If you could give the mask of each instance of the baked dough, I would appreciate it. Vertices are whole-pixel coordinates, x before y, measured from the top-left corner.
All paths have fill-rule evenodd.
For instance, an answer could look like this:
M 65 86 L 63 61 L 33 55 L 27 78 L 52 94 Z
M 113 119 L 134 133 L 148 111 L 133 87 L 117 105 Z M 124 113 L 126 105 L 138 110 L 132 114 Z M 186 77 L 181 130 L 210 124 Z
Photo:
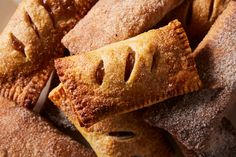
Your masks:
M 44 87 L 53 69 L 53 59 L 62 56 L 64 49 L 60 41 L 63 36 L 75 25 L 77 21 L 81 19 L 90 8 L 97 0 L 63 0 L 65 1 L 57 0 L 23 0 L 10 20 L 8 24 L 1 34 L 0 39 L 0 95 L 16 102 L 21 105 L 29 107 L 33 107 L 37 100 L 43 87 Z
M 96 50 L 78 55 L 64 58 L 60 58 L 55 61 L 55 66 L 62 85 L 64 89 L 72 101 L 74 110 L 76 113 L 82 126 L 89 126 L 109 116 L 128 112 L 142 108 L 175 96 L 180 95 L 198 90 L 201 84 L 195 65 L 194 58 L 191 57 L 192 52 L 185 33 L 181 25 L 178 21 L 172 21 L 165 27 L 147 32 L 130 39 L 112 44 Z
M 66 115 L 81 133 L 89 143 L 93 149 L 96 153 L 98 157 L 131 157 L 135 156 L 148 157 L 170 157 L 172 154 L 171 148 L 168 144 L 164 136 L 162 131 L 156 128 L 151 127 L 144 122 L 142 118 L 142 111 L 137 111 L 120 115 L 113 116 L 95 124 L 89 128 L 80 127 L 79 122 L 71 107 L 71 102 L 61 86 L 55 88 L 52 92 L 49 97 L 60 110 L 66 114 Z
M 213 152 L 213 156 L 231 156 L 227 154 L 235 154 L 235 149 L 230 149 L 232 145 L 229 145 L 231 138 L 228 138 L 229 141 L 219 146 L 218 144 L 214 145 L 212 144 L 213 136 L 222 118 L 236 103 L 236 34 L 236 1 L 231 1 L 225 11 L 218 18 L 206 36 L 193 53 L 197 56 L 196 60 L 198 67 L 200 77 L 206 89 L 177 98 L 155 106 L 147 111 L 147 121 L 151 124 L 164 129 L 171 133 L 178 141 L 188 149 L 202 155 L 211 156 L 208 154 Z M 217 151 L 209 151 L 214 149 Z M 214 154 L 215 153 L 223 153 L 221 154 Z
M 216 19 L 222 12 L 227 6 L 230 1 L 231 0 L 185 0 L 182 4 L 174 9 L 164 17 L 164 18 L 160 23 L 159 25 L 164 25 L 168 23 L 168 22 L 172 20 L 177 19 L 182 23 L 185 29 L 189 39 L 191 45 L 196 46 L 204 37 L 205 36 Z
M 23 107 L 18 105 L 14 102 L 8 100 L 4 98 L 0 97 L 0 143 L 0 157 L 10 157 L 14 156 L 21 157 L 41 157 L 39 156 L 48 157 L 96 157 L 96 156 L 92 149 L 85 147 L 64 134 L 60 132 L 38 115 L 33 113 L 29 111 Z
M 69 49 L 72 54 L 77 54 L 83 52 L 88 52 L 112 43 L 127 39 L 134 36 L 144 32 L 148 30 L 158 23 L 168 12 L 180 4 L 184 0 L 99 0 L 96 4 L 82 20 L 63 38 L 62 43 Z

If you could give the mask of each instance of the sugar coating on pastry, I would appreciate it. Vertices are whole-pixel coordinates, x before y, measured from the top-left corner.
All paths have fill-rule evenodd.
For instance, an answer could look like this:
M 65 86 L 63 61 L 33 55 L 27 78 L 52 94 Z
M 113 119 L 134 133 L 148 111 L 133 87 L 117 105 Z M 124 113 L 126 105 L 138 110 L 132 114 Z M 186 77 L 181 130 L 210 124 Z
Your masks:
M 112 44 L 93 51 L 69 57 L 62 58 L 55 60 L 55 66 L 59 77 L 64 89 L 70 98 L 74 106 L 74 109 L 82 125 L 87 126 L 91 125 L 109 116 L 122 113 L 128 112 L 142 108 L 175 96 L 180 95 L 198 90 L 201 84 L 195 65 L 194 58 L 191 56 L 192 52 L 185 33 L 181 25 L 178 21 L 173 21 L 166 26 L 156 30 L 152 30 L 130 39 Z
M 207 154 L 208 149 L 213 149 L 212 141 L 212 137 L 222 118 L 231 108 L 235 104 L 236 100 L 236 44 L 236 1 L 231 1 L 225 11 L 218 18 L 206 36 L 193 53 L 197 56 L 196 60 L 200 77 L 206 89 L 177 98 L 155 106 L 149 109 L 146 114 L 146 120 L 151 124 L 162 128 L 170 132 L 177 140 L 180 143 L 188 149 L 201 154 Z M 230 145 L 226 144 L 221 146 L 221 148 L 217 148 L 217 153 L 220 149 L 222 153 L 233 153 L 230 149 Z M 218 157 L 223 155 L 214 155 Z
M 168 157 L 172 156 L 172 152 L 169 143 L 167 143 L 162 131 L 157 128 L 151 127 L 145 123 L 142 117 L 142 111 L 137 111 L 120 115 L 113 116 L 95 124 L 89 128 L 85 128 L 80 126 L 78 119 L 77 119 L 70 100 L 67 96 L 61 84 L 52 91 L 49 97 L 60 110 L 65 113 L 69 120 L 72 122 L 85 138 L 99 157 L 116 157 L 120 156 L 124 157 L 137 156 L 160 157 Z
M 93 50 L 112 43 L 127 39 L 134 36 L 144 32 L 150 29 L 155 25 L 171 10 L 180 4 L 184 0 L 120 0 L 99 0 L 96 4 L 80 22 L 63 38 L 62 43 L 69 49 L 72 54 L 76 54 Z
M 69 30 L 73 28 L 77 21 L 80 20 L 97 0 L 63 0 L 65 1 L 57 0 L 23 0 L 19 5 L 14 14 L 0 36 L 0 95 L 16 102 L 21 105 L 29 107 L 33 107 L 37 100 L 51 73 L 54 69 L 53 64 L 54 59 L 63 55 L 64 48 L 61 43 L 61 39 Z
M 217 18 L 224 10 L 227 6 L 230 1 L 231 0 L 185 0 L 181 5 L 177 7 L 168 13 L 158 25 L 161 26 L 166 24 L 170 21 L 176 19 L 178 19 L 183 25 L 188 36 L 190 42 L 192 46 L 197 46 L 197 45 L 204 37 L 206 35 L 210 28 Z
M 16 104 L 16 103 L 8 100 L 4 98 L 0 97 L 0 108 L 1 106 L 0 115 L 0 127 L 0 156 L 13 156 L 36 157 L 42 156 L 49 157 L 69 157 L 67 156 L 76 157 L 94 157 L 96 156 L 92 149 L 88 148 L 73 140 L 69 137 L 59 131 L 50 124 L 45 120 L 38 115 L 31 112 L 25 108 Z

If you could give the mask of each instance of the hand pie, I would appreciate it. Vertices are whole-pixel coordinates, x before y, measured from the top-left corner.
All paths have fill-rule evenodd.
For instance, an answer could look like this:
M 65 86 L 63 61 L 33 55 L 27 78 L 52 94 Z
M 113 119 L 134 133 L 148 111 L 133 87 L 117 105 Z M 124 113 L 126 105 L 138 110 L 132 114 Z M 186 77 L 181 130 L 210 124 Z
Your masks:
M 70 0 L 23 0 L 19 6 L 6 27 L 0 37 L 0 95 L 16 102 L 21 105 L 32 107 L 36 102 L 42 89 L 47 81 L 53 69 L 53 59 L 62 56 L 64 49 L 60 41 L 64 34 L 70 30 L 75 25 L 78 20 L 82 18 L 96 0 L 82 0 L 78 1 Z
M 147 106 L 157 103 L 169 98 L 198 90 L 201 85 L 192 54 L 185 32 L 178 21 L 173 21 L 168 26 L 147 32 L 130 39 L 109 45 L 93 51 L 69 57 L 57 59 L 54 63 L 63 88 L 72 102 L 73 106 L 73 110 L 77 115 L 82 126 L 89 126 L 111 115 L 129 112 Z
M 189 150 L 191 150 L 200 154 L 208 154 L 209 149 L 213 149 L 213 146 L 211 142 L 214 138 L 212 136 L 219 124 L 222 118 L 231 108 L 236 102 L 236 44 L 236 1 L 231 1 L 225 11 L 218 18 L 206 36 L 193 53 L 198 56 L 196 60 L 198 67 L 199 73 L 203 83 L 207 89 L 202 90 L 196 93 L 192 93 L 164 103 L 151 108 L 147 112 L 147 121 L 151 124 L 164 129 L 171 133 L 176 138 L 178 142 L 185 146 Z M 230 147 L 226 141 L 225 145 L 221 145 L 221 152 L 226 153 L 233 153 L 222 150 Z M 217 156 L 224 156 L 222 155 L 214 155 Z
M 39 116 L 29 111 L 23 107 L 18 105 L 14 102 L 8 100 L 4 98 L 0 97 L 0 143 L 0 156 L 5 157 L 9 156 L 10 157 L 14 156 L 25 157 L 41 157 L 39 156 L 48 157 L 69 157 L 67 156 L 76 157 L 94 157 L 96 156 L 92 149 L 87 148 L 63 134 L 56 129 Z
M 88 52 L 112 43 L 127 39 L 134 36 L 144 32 L 148 30 L 158 23 L 168 12 L 180 4 L 184 0 L 120 0 L 99 0 L 93 8 L 89 12 L 75 27 L 72 31 L 71 31 L 63 38 L 62 43 L 69 49 L 71 53 L 76 54 L 83 52 Z
M 142 114 L 140 111 L 119 115 L 109 118 L 97 123 L 89 128 L 85 128 L 81 127 L 77 118 L 73 111 L 71 103 L 61 85 L 52 91 L 49 97 L 66 115 L 70 120 L 77 128 L 89 143 L 93 149 L 96 153 L 98 157 L 116 157 L 120 156 L 125 157 L 135 156 L 160 157 L 170 157 L 172 153 L 169 146 L 166 141 L 163 134 L 159 129 L 151 127 L 144 122 L 142 118 Z
M 227 6 L 230 1 L 231 0 L 185 0 L 182 4 L 166 15 L 159 25 L 164 25 L 168 23 L 168 22 L 172 20 L 177 19 L 182 23 L 185 29 L 189 39 L 191 45 L 197 46 L 197 45 L 203 38 L 207 33 L 212 25 L 216 19 L 222 12 Z

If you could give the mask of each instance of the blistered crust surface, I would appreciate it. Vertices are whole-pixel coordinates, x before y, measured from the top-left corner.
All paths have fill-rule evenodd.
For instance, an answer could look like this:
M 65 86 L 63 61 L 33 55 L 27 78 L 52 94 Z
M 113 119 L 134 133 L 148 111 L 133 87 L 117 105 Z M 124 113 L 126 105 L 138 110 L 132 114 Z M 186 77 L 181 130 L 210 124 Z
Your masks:
M 191 49 L 187 40 L 186 34 L 178 21 L 172 21 L 169 25 L 158 30 L 152 30 L 133 38 L 103 47 L 97 50 L 69 57 L 57 59 L 55 63 L 57 72 L 65 90 L 74 105 L 74 109 L 80 119 L 82 125 L 90 125 L 111 115 L 132 111 L 164 100 L 171 97 L 198 90 L 201 85 L 195 66 L 194 60 L 191 56 Z M 127 71 L 129 72 L 127 77 Z
M 199 45 L 194 52 L 194 55 L 198 55 L 196 59 L 200 76 L 206 89 L 196 93 L 189 94 L 156 106 L 149 109 L 146 119 L 150 124 L 163 128 L 171 133 L 182 144 L 188 149 L 197 152 L 197 154 L 206 154 L 209 149 L 215 149 L 210 142 L 214 139 L 213 135 L 223 116 L 230 110 L 232 105 L 235 105 L 236 99 L 236 74 L 236 44 L 236 1 L 231 1 L 226 9 L 218 18 L 204 39 Z M 232 153 L 232 149 L 227 149 L 231 146 L 225 143 L 221 145 L 221 148 L 216 148 L 217 152 Z
M 82 134 L 89 143 L 98 156 L 105 157 L 116 157 L 120 156 L 124 157 L 137 156 L 160 157 L 169 157 L 172 153 L 170 148 L 163 134 L 159 129 L 151 127 L 144 122 L 142 118 L 142 112 L 138 111 L 121 115 L 118 115 L 99 122 L 91 127 L 87 128 L 80 127 L 80 124 L 73 109 L 71 102 L 67 96 L 61 84 L 59 86 L 50 93 L 49 98 L 59 107 Z
M 77 21 L 81 19 L 90 8 L 97 0 L 67 0 L 63 1 L 57 0 L 23 0 L 17 9 L 4 30 L 0 36 L 0 95 L 16 102 L 21 105 L 30 107 L 35 104 L 41 91 L 48 79 L 53 69 L 53 59 L 62 56 L 64 48 L 60 42 L 61 38 L 75 25 Z
M 0 115 L 0 151 L 0 156 L 6 157 L 4 156 L 35 157 L 43 156 L 48 157 L 69 157 L 67 156 L 76 157 L 94 157 L 96 156 L 92 150 L 87 148 L 63 134 L 53 127 L 38 115 L 35 114 L 20 106 L 13 102 L 1 97 L 0 100 L 0 108 L 1 106 Z
M 124 40 L 144 32 L 148 30 L 158 23 L 168 12 L 180 4 L 184 0 L 150 0 L 146 1 L 142 0 L 100 0 L 78 24 L 64 37 L 62 41 L 65 46 L 69 49 L 71 53 L 76 54 L 83 52 L 87 52 L 118 41 Z

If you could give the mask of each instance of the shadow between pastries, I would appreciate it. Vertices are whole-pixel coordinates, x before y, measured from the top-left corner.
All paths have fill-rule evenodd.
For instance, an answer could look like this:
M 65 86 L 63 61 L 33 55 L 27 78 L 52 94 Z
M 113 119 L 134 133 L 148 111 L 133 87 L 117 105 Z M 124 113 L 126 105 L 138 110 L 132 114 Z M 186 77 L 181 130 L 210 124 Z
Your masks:
M 91 51 L 109 44 L 123 40 L 133 37 L 150 29 L 158 23 L 169 11 L 173 9 L 180 4 L 184 0 L 99 0 L 95 5 L 81 21 L 63 38 L 62 42 L 69 51 L 74 54 Z
M 61 85 L 56 88 L 50 93 L 49 97 L 60 110 L 65 113 L 68 118 L 76 127 L 89 143 L 93 149 L 96 153 L 98 157 L 134 157 L 138 156 L 143 157 L 168 157 L 172 156 L 172 151 L 170 146 L 167 142 L 162 131 L 157 128 L 153 128 L 146 124 L 142 118 L 142 111 L 137 111 L 133 112 L 114 116 L 101 121 L 88 128 L 81 127 L 79 122 L 77 116 L 73 110 L 72 105 L 70 100 L 67 96 L 64 90 Z
M 197 46 L 201 40 L 202 40 L 209 30 L 210 28 L 217 18 L 223 11 L 227 6 L 230 1 L 231 0 L 185 0 L 182 4 L 177 7 L 167 14 L 159 24 L 158 22 L 158 26 L 166 25 L 169 21 L 176 19 L 177 19 L 182 23 L 190 42 L 192 46 Z
M 20 4 L 12 17 L 0 36 L 0 95 L 16 102 L 21 105 L 26 106 L 30 108 L 34 106 L 53 69 L 53 60 L 58 57 L 62 56 L 64 48 L 60 42 L 61 38 L 71 29 L 73 28 L 77 21 L 81 19 L 96 1 L 97 0 L 63 0 L 65 1 L 57 0 L 23 0 Z
M 93 51 L 69 57 L 62 58 L 55 60 L 55 66 L 63 88 L 71 100 L 73 109 L 78 118 L 82 126 L 88 127 L 97 122 L 112 115 L 124 113 L 136 110 L 153 104 L 175 96 L 180 95 L 198 90 L 201 84 L 195 65 L 194 58 L 191 57 L 192 52 L 185 33 L 181 25 L 178 21 L 172 21 L 166 26 L 156 30 L 152 30 L 127 40 L 115 43 Z
M 22 157 L 40 157 L 38 156 L 49 157 L 94 157 L 96 156 L 92 149 L 87 148 L 60 132 L 38 115 L 33 113 L 29 111 L 25 108 L 16 104 L 15 102 L 7 100 L 7 99 L 0 97 L 0 143 L 0 156 L 3 157 L 13 156 Z
M 146 121 L 150 124 L 164 129 L 171 133 L 176 140 L 188 150 L 193 151 L 198 156 L 204 155 L 207 156 L 225 156 L 230 157 L 235 155 L 235 133 L 230 133 L 223 139 L 216 136 L 216 130 L 223 126 L 220 123 L 222 119 L 236 102 L 236 44 L 236 1 L 231 1 L 225 11 L 218 18 L 204 39 L 198 46 L 194 52 L 197 56 L 196 60 L 200 77 L 206 88 L 203 90 L 170 100 L 152 107 L 148 110 L 145 117 Z M 214 141 L 216 137 L 222 140 L 228 139 L 228 142 L 221 143 L 220 141 Z M 222 132 L 226 131 L 224 128 Z M 233 142 L 229 140 L 234 140 Z

